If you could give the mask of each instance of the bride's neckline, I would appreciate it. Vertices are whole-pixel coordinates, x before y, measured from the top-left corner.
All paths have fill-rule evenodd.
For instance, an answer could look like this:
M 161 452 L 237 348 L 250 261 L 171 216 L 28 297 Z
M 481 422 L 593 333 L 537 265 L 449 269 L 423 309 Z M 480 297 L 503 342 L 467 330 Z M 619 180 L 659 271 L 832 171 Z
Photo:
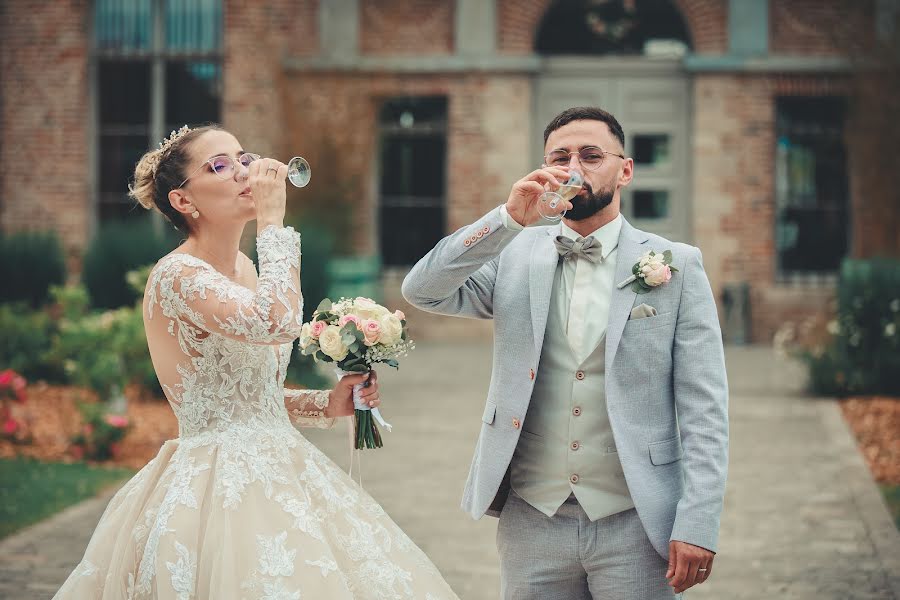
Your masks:
M 239 282 L 223 273 L 212 264 L 210 262 L 188 252 L 175 250 L 162 259 L 173 257 L 183 257 L 207 266 L 217 274 L 236 285 L 252 292 L 253 289 Z M 250 262 L 255 267 L 255 265 L 251 259 Z

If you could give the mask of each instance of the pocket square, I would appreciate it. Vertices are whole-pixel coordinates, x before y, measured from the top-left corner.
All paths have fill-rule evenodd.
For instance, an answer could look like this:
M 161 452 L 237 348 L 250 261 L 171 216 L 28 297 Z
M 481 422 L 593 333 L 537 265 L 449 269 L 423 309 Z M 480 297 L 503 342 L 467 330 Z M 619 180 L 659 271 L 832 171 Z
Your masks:
M 638 306 L 634 307 L 631 311 L 630 316 L 630 320 L 634 320 L 653 316 L 657 316 L 657 310 L 653 307 L 647 304 L 642 303 Z

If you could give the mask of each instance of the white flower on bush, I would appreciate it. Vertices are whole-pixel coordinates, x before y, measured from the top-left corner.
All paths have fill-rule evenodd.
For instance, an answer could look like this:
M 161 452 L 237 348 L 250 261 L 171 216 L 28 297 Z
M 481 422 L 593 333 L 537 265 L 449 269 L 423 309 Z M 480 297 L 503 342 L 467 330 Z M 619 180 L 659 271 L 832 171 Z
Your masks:
M 381 317 L 380 322 L 382 332 L 381 343 L 388 345 L 393 345 L 401 342 L 403 329 L 401 320 L 394 314 L 388 314 Z
M 343 360 L 347 355 L 349 351 L 348 347 L 343 342 L 339 327 L 332 325 L 328 325 L 319 337 L 319 344 L 321 351 L 334 360 L 339 361 Z
M 896 333 L 897 328 L 895 323 L 888 323 L 885 328 L 884 333 L 886 337 L 893 337 Z
M 839 322 L 836 320 L 830 320 L 827 325 L 827 330 L 831 335 L 835 335 L 839 334 L 841 330 Z

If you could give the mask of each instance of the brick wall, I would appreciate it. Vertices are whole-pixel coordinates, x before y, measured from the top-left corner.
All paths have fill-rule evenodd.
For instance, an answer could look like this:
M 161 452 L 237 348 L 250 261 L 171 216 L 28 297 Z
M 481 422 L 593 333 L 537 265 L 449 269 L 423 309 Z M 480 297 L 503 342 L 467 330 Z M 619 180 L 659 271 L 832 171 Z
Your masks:
M 851 49 L 863 50 L 872 40 L 875 33 L 874 2 L 863 0 L 832 0 L 826 3 L 819 0 L 770 1 L 770 53 L 824 56 L 833 56 L 845 54 Z
M 53 228 L 60 233 L 64 246 L 71 257 L 83 246 L 89 225 L 90 207 L 87 172 L 89 155 L 87 64 L 88 48 L 84 33 L 86 26 L 86 3 L 76 0 L 42 3 L 14 0 L 4 2 L 0 10 L 0 85 L 2 92 L 0 103 L 0 153 L 0 224 L 4 230 Z
M 454 46 L 455 3 L 444 0 L 362 0 L 360 4 L 360 53 L 370 55 L 448 54 L 453 52 Z
M 853 93 L 847 77 L 795 76 L 698 75 L 694 83 L 695 118 L 694 123 L 694 209 L 694 242 L 704 251 L 704 263 L 717 297 L 725 284 L 745 281 L 751 283 L 752 339 L 759 342 L 768 341 L 784 320 L 808 315 L 813 310 L 826 308 L 828 299 L 833 295 L 833 286 L 825 285 L 811 286 L 776 282 L 776 251 L 774 239 L 775 205 L 774 197 L 775 101 L 778 96 L 847 96 Z
M 535 46 L 535 36 L 545 12 L 553 5 L 553 0 L 497 0 L 498 52 L 505 54 L 531 54 Z M 727 48 L 727 0 L 674 0 L 674 4 L 680 9 L 691 36 L 695 53 L 723 53 Z

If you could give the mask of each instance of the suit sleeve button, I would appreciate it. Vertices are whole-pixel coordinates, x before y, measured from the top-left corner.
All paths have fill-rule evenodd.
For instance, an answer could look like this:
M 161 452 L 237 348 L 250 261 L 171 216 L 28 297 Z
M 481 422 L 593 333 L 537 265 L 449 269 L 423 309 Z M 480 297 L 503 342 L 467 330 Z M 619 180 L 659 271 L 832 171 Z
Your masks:
M 512 424 L 515 429 L 519 429 L 521 424 L 519 419 L 517 418 L 513 418 L 512 420 Z

